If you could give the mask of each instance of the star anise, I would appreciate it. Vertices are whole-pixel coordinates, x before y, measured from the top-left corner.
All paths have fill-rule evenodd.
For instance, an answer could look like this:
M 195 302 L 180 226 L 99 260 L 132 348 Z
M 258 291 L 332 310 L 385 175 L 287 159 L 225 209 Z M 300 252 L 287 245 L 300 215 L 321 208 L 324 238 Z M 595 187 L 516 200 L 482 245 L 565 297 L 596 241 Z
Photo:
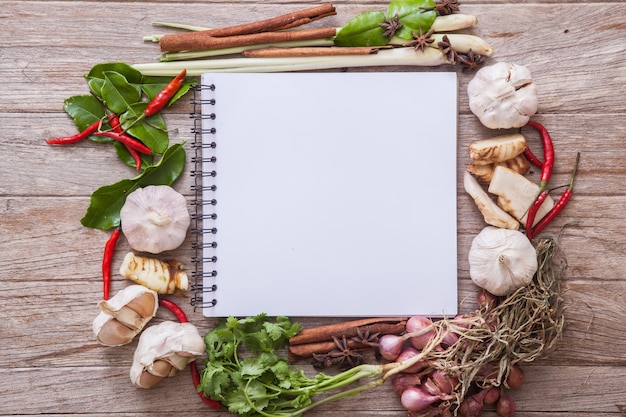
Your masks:
M 402 28 L 403 24 L 399 22 L 399 17 L 396 13 L 392 19 L 387 19 L 382 23 L 378 25 L 384 30 L 383 36 L 388 38 L 392 38 L 398 30 Z
M 349 368 L 357 366 L 364 363 L 364 357 L 358 352 L 352 349 L 348 345 L 348 341 L 345 335 L 341 338 L 335 337 L 332 338 L 336 348 L 325 354 L 313 354 L 313 366 L 317 368 L 335 366 L 339 366 L 345 368 Z
M 434 32 L 435 31 L 431 28 L 427 33 L 423 33 L 420 26 L 418 34 L 412 33 L 413 40 L 403 45 L 405 46 L 414 47 L 416 51 L 419 50 L 423 52 L 426 48 L 435 41 L 431 37 Z
M 447 35 L 442 36 L 442 41 L 438 42 L 437 46 L 451 63 L 456 63 L 456 51 L 453 49 L 449 39 Z
M 370 330 L 364 330 L 363 331 L 361 327 L 357 327 L 357 335 L 351 339 L 361 344 L 372 347 L 378 347 L 378 341 L 379 333 L 370 334 Z
M 456 57 L 457 62 L 463 66 L 463 71 L 474 70 L 483 64 L 484 58 L 482 55 L 476 54 L 470 48 L 467 54 L 457 54 Z
M 436 9 L 439 15 L 446 15 L 458 12 L 460 11 L 459 4 L 458 0 L 442 0 L 435 5 Z

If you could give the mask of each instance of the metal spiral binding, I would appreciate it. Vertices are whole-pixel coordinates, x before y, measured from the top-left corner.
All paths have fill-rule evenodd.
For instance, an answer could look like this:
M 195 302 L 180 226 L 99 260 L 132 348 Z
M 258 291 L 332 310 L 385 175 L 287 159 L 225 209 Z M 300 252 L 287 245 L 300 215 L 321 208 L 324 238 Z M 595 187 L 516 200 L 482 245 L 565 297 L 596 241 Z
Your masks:
M 191 187 L 195 195 L 193 205 L 195 210 L 192 214 L 194 241 L 191 248 L 195 251 L 192 260 L 195 269 L 192 275 L 193 283 L 191 287 L 193 294 L 190 301 L 194 308 L 194 312 L 198 308 L 205 308 L 214 306 L 217 302 L 215 295 L 218 286 L 214 284 L 208 286 L 204 284 L 205 280 L 218 276 L 215 267 L 218 258 L 206 251 L 217 248 L 217 243 L 214 238 L 217 233 L 217 229 L 213 224 L 217 217 L 210 207 L 217 205 L 216 198 L 206 198 L 207 194 L 215 192 L 217 188 L 215 184 L 205 182 L 217 176 L 217 171 L 209 166 L 214 167 L 217 161 L 216 156 L 209 153 L 218 146 L 214 140 L 209 139 L 210 135 L 215 135 L 216 128 L 208 124 L 216 118 L 215 113 L 207 111 L 207 106 L 215 106 L 215 98 L 206 98 L 206 92 L 215 90 L 215 85 L 197 85 L 194 90 L 194 96 L 192 100 L 193 110 L 190 116 L 193 120 L 193 126 L 190 132 L 195 136 L 191 147 L 194 153 L 191 159 L 193 166 L 191 173 L 194 181 Z M 213 268 L 205 271 L 205 266 L 213 263 Z M 214 239 L 207 242 L 203 241 L 211 235 Z

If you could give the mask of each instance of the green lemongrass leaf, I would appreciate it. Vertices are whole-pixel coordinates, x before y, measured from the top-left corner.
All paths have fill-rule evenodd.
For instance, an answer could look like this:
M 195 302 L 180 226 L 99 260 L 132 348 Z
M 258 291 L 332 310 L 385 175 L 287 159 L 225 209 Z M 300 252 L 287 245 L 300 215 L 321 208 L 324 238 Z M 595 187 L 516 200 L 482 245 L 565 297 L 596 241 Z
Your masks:
M 132 105 L 140 101 L 142 93 L 140 88 L 136 85 L 130 84 L 126 78 L 121 74 L 116 72 L 108 71 L 104 73 L 104 82 L 102 86 L 102 98 L 109 109 L 115 113 L 120 114 L 124 112 Z
M 143 117 L 142 115 L 148 103 L 144 102 L 139 102 L 129 106 L 127 111 L 120 116 L 120 121 L 122 128 L 135 138 L 141 141 L 155 153 L 161 154 L 169 147 L 169 138 L 165 121 L 163 117 L 160 113 L 147 117 Z
M 356 16 L 338 31 L 334 41 L 337 46 L 385 46 L 388 42 L 388 38 L 383 36 L 384 30 L 380 25 L 385 22 L 385 15 L 379 11 L 367 11 Z
M 131 179 L 124 179 L 114 184 L 101 187 L 91 195 L 90 204 L 81 222 L 83 226 L 97 229 L 106 230 L 120 226 L 120 211 L 128 195 L 136 189 L 150 185 L 172 185 L 183 171 L 186 160 L 186 153 L 182 144 L 175 144 L 166 151 L 161 159 L 156 165 L 146 168 L 143 173 Z
M 124 76 L 129 83 L 136 84 L 140 84 L 142 81 L 142 74 L 130 65 L 122 62 L 113 62 L 111 63 L 101 63 L 94 66 L 86 76 L 89 79 L 94 78 L 105 79 L 105 72 L 115 72 Z
M 135 160 L 124 145 L 118 141 L 114 141 L 113 145 L 117 155 L 120 160 L 130 167 L 135 168 L 136 170 Z M 140 153 L 141 161 L 140 170 L 153 165 L 154 159 L 154 155 L 146 155 Z
M 387 12 L 387 18 L 390 19 L 397 15 L 402 26 L 395 34 L 398 38 L 409 40 L 413 38 L 413 33 L 418 34 L 420 30 L 424 33 L 428 31 L 434 22 L 437 16 L 435 9 L 435 2 L 432 0 L 401 0 L 397 1 L 393 1 L 389 4 Z

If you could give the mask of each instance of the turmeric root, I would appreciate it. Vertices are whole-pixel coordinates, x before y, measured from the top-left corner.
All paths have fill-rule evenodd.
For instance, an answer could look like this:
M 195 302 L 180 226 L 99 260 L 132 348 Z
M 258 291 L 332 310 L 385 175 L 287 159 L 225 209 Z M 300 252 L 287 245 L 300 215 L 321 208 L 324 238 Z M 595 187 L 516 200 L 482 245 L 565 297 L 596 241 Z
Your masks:
M 133 252 L 129 252 L 125 257 L 120 268 L 120 274 L 134 282 L 153 290 L 160 294 L 172 294 L 178 289 L 184 291 L 188 289 L 189 285 L 188 277 L 179 261 L 172 260 L 164 261 L 147 257 L 137 256 Z

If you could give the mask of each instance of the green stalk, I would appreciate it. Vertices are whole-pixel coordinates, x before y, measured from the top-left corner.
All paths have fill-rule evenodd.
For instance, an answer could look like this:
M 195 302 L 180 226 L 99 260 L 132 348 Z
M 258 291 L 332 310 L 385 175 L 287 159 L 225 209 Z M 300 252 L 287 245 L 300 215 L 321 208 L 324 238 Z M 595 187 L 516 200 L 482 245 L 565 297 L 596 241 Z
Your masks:
M 146 75 L 161 76 L 169 76 L 178 74 L 182 69 L 186 69 L 189 76 L 196 76 L 209 72 L 273 72 L 296 71 L 327 69 L 351 67 L 390 66 L 437 66 L 450 63 L 441 51 L 435 48 L 427 48 L 424 52 L 416 51 L 412 48 L 395 48 L 380 51 L 376 54 L 351 56 L 304 57 L 290 58 L 229 58 L 206 60 L 135 64 L 134 68 Z

